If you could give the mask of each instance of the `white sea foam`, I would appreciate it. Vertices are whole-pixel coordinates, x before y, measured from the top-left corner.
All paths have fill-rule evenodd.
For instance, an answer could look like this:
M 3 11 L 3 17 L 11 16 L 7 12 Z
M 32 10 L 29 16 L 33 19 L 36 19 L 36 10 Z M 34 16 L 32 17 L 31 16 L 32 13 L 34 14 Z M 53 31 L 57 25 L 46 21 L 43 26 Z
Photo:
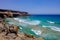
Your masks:
M 42 27 L 52 27 L 50 26 L 42 25 Z
M 19 28 L 22 29 L 22 27 Z
M 14 18 L 16 20 L 20 20 L 18 18 Z
M 37 35 L 41 35 L 43 33 L 39 30 L 30 29 L 32 30 L 30 31 L 32 31 Z
M 26 20 L 21 19 L 17 18 L 13 18 L 16 20 L 20 22 L 25 22 Z
M 40 23 L 40 21 L 38 20 L 31 20 L 33 21 L 23 19 L 15 18 L 14 19 L 16 20 L 23 23 L 31 25 L 39 25 Z
M 56 31 L 60 32 L 60 28 L 55 26 L 47 26 L 43 25 L 42 27 L 48 27 L 55 31 Z
M 42 25 L 42 27 L 47 27 L 49 26 Z
M 60 28 L 55 26 L 51 26 L 50 28 L 55 31 L 56 31 L 60 32 Z
M 34 21 L 30 21 L 24 22 L 30 25 L 39 25 L 40 23 L 40 21 L 36 20 L 32 20 Z
M 48 21 L 47 20 L 48 23 L 53 24 L 56 22 Z

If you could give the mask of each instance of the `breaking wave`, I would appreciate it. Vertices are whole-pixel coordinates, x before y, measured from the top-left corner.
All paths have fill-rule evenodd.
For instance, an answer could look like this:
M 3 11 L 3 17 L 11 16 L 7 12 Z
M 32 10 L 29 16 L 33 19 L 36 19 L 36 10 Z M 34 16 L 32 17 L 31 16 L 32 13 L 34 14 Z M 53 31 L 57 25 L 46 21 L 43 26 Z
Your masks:
M 48 21 L 47 20 L 48 23 L 53 24 L 56 22 Z
M 48 27 L 53 30 L 56 31 L 60 32 L 60 28 L 56 26 L 47 26 L 43 25 L 42 27 Z
M 23 23 L 31 25 L 39 25 L 41 22 L 38 20 L 28 20 L 24 19 L 14 18 L 16 20 Z M 60 32 L 60 28 L 55 26 L 48 26 L 42 25 L 42 27 L 48 27 L 55 31 L 56 31 Z M 32 32 L 33 31 L 38 35 L 38 33 L 39 31 L 34 30 L 32 28 Z M 54 24 L 55 22 L 50 21 L 46 21 L 49 23 Z M 41 33 L 42 32 L 40 32 L 40 33 Z
M 32 31 L 37 35 L 41 35 L 42 33 L 42 31 L 38 30 L 31 29 L 31 31 Z
M 48 26 L 42 25 L 42 27 L 50 27 Z
M 16 20 L 23 23 L 31 25 L 39 25 L 40 23 L 40 21 L 38 20 L 31 20 L 33 21 L 29 20 L 21 19 L 17 18 L 13 18 Z
M 55 26 L 50 27 L 52 30 L 60 32 L 60 28 Z

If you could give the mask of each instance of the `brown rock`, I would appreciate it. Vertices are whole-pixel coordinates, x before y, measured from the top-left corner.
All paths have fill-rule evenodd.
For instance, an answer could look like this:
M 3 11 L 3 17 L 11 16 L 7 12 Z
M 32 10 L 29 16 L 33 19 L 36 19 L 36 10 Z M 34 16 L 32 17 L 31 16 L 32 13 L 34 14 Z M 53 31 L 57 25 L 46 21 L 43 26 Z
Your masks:
M 25 37 L 24 34 L 17 34 L 19 38 L 20 37 Z
M 20 39 L 22 38 L 18 37 L 14 40 L 22 40 Z
M 13 33 L 17 36 L 18 31 L 18 27 L 13 25 L 12 25 L 10 26 L 9 27 L 9 28 L 6 34 L 7 36 L 9 33 Z
M 0 31 L 1 33 L 4 28 L 4 26 L 1 22 L 0 25 Z
M 42 37 L 41 38 L 37 38 L 37 40 L 44 40 Z
M 34 38 L 34 36 L 33 35 L 25 34 L 24 33 L 25 36 L 30 38 Z

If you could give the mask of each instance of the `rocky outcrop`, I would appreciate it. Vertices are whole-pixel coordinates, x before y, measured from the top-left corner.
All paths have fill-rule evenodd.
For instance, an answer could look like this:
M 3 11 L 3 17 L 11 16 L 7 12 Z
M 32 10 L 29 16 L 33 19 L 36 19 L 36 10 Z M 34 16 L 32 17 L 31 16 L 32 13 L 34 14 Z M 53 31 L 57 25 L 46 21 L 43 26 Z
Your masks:
M 4 19 L 0 18 L 0 40 L 43 40 L 43 38 L 39 37 L 41 38 L 37 38 L 32 35 L 24 33 L 19 32 L 18 29 L 19 29 L 18 26 L 14 25 L 12 25 L 5 23 L 6 22 L 2 20 Z M 16 33 L 16 34 L 15 35 L 15 33 Z M 6 36 L 6 34 L 7 34 L 7 35 Z
M 8 16 L 6 17 L 11 17 L 22 16 L 28 16 L 29 15 L 28 12 L 25 12 L 12 10 L 0 9 L 0 17 L 4 17 Z M 7 16 L 5 16 L 5 15 L 6 15 Z

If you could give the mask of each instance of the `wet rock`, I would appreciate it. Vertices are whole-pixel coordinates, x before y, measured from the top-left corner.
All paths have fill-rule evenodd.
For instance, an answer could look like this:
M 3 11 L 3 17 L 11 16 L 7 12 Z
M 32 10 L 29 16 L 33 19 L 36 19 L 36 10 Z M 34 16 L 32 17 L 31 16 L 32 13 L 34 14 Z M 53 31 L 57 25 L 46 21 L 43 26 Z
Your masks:
M 41 38 L 37 38 L 37 40 L 44 40 L 42 37 Z
M 37 40 L 36 37 L 32 36 L 34 35 L 24 34 L 25 35 L 25 39 L 28 40 Z
M 34 39 L 36 37 L 32 36 L 34 35 L 24 34 L 26 37 L 33 38 Z

